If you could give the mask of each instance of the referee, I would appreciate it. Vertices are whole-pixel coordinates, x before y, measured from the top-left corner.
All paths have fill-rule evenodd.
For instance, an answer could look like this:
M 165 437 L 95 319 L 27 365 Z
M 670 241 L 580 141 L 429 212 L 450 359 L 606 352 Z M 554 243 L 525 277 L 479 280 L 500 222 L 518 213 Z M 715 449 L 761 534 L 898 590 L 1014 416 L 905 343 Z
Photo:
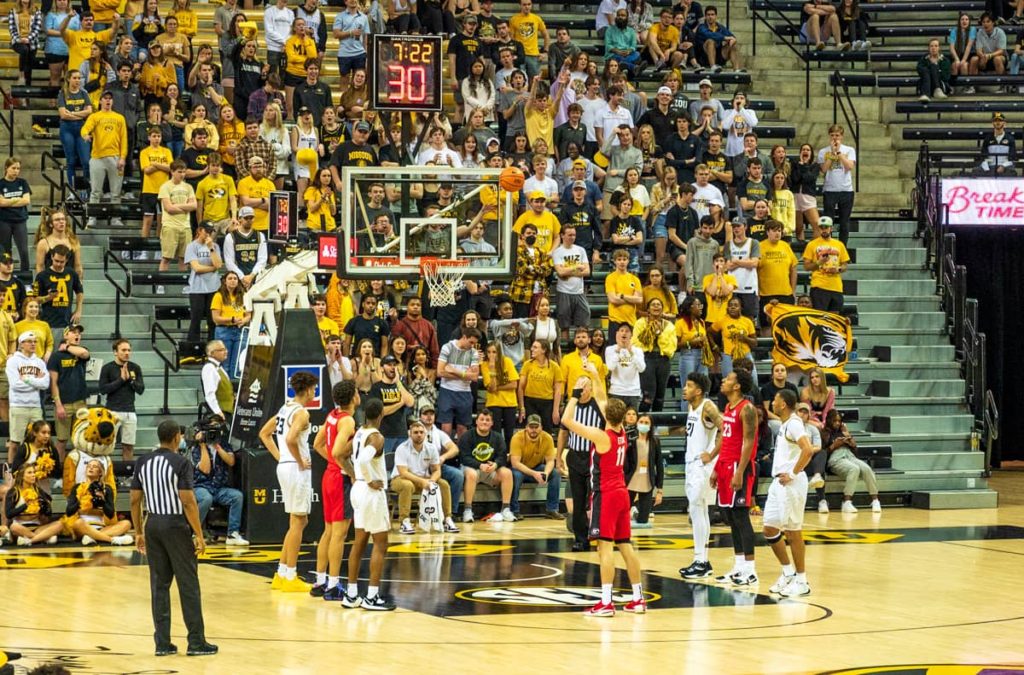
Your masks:
M 571 432 L 563 425 L 559 432 L 558 443 L 558 456 L 564 459 L 568 473 L 568 482 L 573 503 L 573 509 L 571 517 L 571 527 L 574 537 L 572 549 L 575 553 L 590 550 L 589 538 L 590 530 L 587 513 L 591 492 L 590 487 L 590 454 L 592 443 L 587 439 Z M 577 423 L 594 428 L 603 429 L 605 424 L 604 413 L 605 393 L 602 381 L 595 390 L 593 367 L 588 362 L 589 368 L 585 368 L 585 374 L 591 375 L 591 381 L 580 391 L 574 417 Z
M 176 578 L 185 623 L 188 630 L 188 656 L 216 655 L 218 647 L 206 642 L 196 558 L 205 551 L 196 498 L 193 491 L 193 469 L 191 463 L 177 451 L 182 440 L 181 428 L 172 420 L 164 420 L 157 428 L 159 447 L 136 462 L 131 489 L 131 512 L 139 552 L 148 556 L 151 588 L 151 607 L 155 629 L 156 657 L 177 654 L 177 647 L 170 642 L 170 584 Z M 148 516 L 143 527 L 142 506 L 143 498 Z

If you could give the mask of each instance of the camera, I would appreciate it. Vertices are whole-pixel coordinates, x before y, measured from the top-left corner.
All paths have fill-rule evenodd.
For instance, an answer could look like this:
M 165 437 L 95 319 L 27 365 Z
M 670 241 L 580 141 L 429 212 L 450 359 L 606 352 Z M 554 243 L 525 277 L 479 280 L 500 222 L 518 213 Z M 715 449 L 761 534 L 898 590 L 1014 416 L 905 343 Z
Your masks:
M 192 443 L 197 443 L 201 442 L 211 445 L 215 444 L 221 441 L 227 431 L 224 422 L 219 418 L 215 416 L 200 418 L 192 427 L 186 437 L 191 439 Z

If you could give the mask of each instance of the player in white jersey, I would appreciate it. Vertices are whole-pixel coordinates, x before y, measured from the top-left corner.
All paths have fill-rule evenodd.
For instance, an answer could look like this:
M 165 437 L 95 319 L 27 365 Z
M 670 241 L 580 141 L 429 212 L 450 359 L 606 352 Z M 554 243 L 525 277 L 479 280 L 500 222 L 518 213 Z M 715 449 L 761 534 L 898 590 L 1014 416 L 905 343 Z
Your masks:
M 707 552 L 711 529 L 708 506 L 716 493 L 710 481 L 717 455 L 716 441 L 722 425 L 721 415 L 714 402 L 705 397 L 711 385 L 708 377 L 698 372 L 688 374 L 682 395 L 689 405 L 687 420 L 687 441 L 685 459 L 686 493 L 688 501 L 688 509 L 693 530 L 694 558 L 691 565 L 678 571 L 685 580 L 711 577 L 713 573 Z
M 384 454 L 384 438 L 378 430 L 384 407 L 381 399 L 371 398 L 364 404 L 365 424 L 355 434 L 352 443 L 352 460 L 356 479 L 351 495 L 355 536 L 349 555 L 349 573 L 347 589 L 342 602 L 343 606 L 353 608 L 361 606 L 365 610 L 388 611 L 396 609 L 394 603 L 379 593 L 390 527 L 390 517 L 387 500 L 387 472 Z M 362 554 L 371 536 L 373 540 L 368 588 L 365 596 L 359 597 L 358 578 Z
M 769 591 L 788 597 L 804 596 L 811 592 L 805 576 L 805 546 L 801 532 L 807 496 L 808 480 L 803 470 L 813 454 L 811 443 L 802 421 L 795 412 L 797 401 L 795 391 L 781 390 L 776 395 L 772 404 L 773 411 L 782 421 L 776 440 L 772 468 L 772 478 L 763 515 L 763 534 L 783 568 L 782 575 Z M 792 552 L 792 563 L 787 550 L 787 541 Z
M 309 593 L 311 586 L 297 577 L 297 559 L 312 502 L 312 485 L 311 454 L 308 440 L 310 423 L 306 404 L 314 398 L 318 379 L 310 373 L 301 371 L 290 378 L 289 383 L 296 396 L 283 405 L 275 417 L 268 420 L 259 433 L 260 440 L 278 462 L 277 475 L 283 498 L 285 510 L 289 515 L 289 529 L 284 538 L 278 568 L 271 585 L 272 590 Z

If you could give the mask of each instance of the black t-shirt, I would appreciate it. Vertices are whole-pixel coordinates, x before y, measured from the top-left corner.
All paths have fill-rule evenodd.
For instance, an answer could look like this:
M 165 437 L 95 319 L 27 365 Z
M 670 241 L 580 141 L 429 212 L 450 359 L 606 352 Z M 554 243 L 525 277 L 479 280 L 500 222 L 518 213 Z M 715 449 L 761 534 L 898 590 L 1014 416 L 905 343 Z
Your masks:
M 709 151 L 704 151 L 701 162 L 709 167 L 712 171 L 721 172 L 731 171 L 731 161 L 721 152 L 714 154 Z M 728 184 L 720 180 L 716 179 L 709 182 L 717 187 L 724 194 L 726 193 Z
M 766 226 L 767 220 L 757 219 L 752 217 L 747 220 L 747 233 L 749 237 L 757 241 L 762 242 L 767 240 L 767 231 Z
M 65 268 L 64 272 L 59 273 L 49 269 L 45 270 L 37 275 L 34 286 L 37 295 L 41 300 L 52 291 L 56 292 L 51 302 L 41 302 L 40 318 L 53 328 L 63 328 L 70 324 L 75 298 L 75 293 L 83 293 L 83 286 L 76 272 Z
M 296 87 L 293 96 L 293 107 L 296 111 L 304 105 L 310 109 L 315 124 L 319 125 L 322 118 L 323 111 L 332 104 L 332 95 L 330 87 L 322 81 L 318 80 L 315 84 L 311 85 L 306 81 Z
M 447 51 L 447 55 L 455 54 L 455 77 L 460 81 L 470 75 L 472 63 L 481 52 L 483 45 L 475 34 L 472 37 L 459 33 L 449 40 Z
M 507 448 L 502 434 L 493 430 L 487 435 L 480 435 L 475 426 L 463 433 L 458 439 L 459 455 L 459 461 L 461 465 L 473 468 L 478 468 L 480 464 L 493 461 L 499 467 L 507 465 Z
M 698 163 L 697 159 L 701 148 L 700 141 L 696 135 L 690 134 L 683 140 L 678 133 L 674 133 L 663 143 L 665 154 L 671 153 L 674 157 L 667 162 L 676 169 L 679 183 L 688 182 L 692 184 L 695 180 L 694 169 Z
M 586 126 L 581 121 L 575 129 L 568 121 L 554 129 L 554 134 L 553 139 L 560 157 L 564 159 L 568 156 L 568 143 L 575 142 L 582 153 L 586 142 Z
M 352 349 L 354 354 L 361 340 L 369 339 L 374 346 L 375 354 L 379 356 L 381 352 L 382 338 L 389 336 L 390 330 L 387 322 L 375 316 L 368 320 L 361 315 L 357 315 L 350 320 L 344 328 L 344 332 L 352 337 Z
M 26 292 L 25 285 L 17 278 L 12 275 L 11 279 L 5 280 L 0 280 L 0 310 L 5 311 L 13 315 L 20 315 L 23 302 L 26 296 Z
M 19 177 L 12 181 L 0 177 L 0 197 L 7 199 L 18 199 L 26 195 L 31 194 L 31 189 L 27 181 Z M 4 207 L 0 208 L 0 222 L 12 224 L 21 224 L 28 220 L 28 206 L 20 206 L 18 207 Z
M 578 205 L 573 201 L 562 205 L 560 221 L 563 227 L 570 225 L 576 226 L 576 245 L 580 246 L 586 250 L 591 259 L 595 250 L 600 250 L 602 242 L 599 217 L 594 206 L 586 202 L 582 205 Z
M 796 386 L 788 381 L 784 383 L 782 387 L 777 387 L 770 378 L 767 383 L 761 386 L 759 393 L 762 401 L 766 402 L 770 405 L 777 393 L 783 390 L 789 390 L 800 396 Z
M 99 389 L 101 393 L 106 395 L 106 408 L 116 412 L 135 412 L 135 397 L 142 394 L 145 388 L 143 374 L 140 367 L 134 362 L 128 362 L 129 379 L 124 381 L 121 377 L 121 367 L 115 360 L 111 360 L 102 367 L 99 380 Z
M 685 244 L 695 235 L 699 224 L 699 217 L 696 211 L 692 207 L 680 208 L 677 204 L 667 212 L 665 226 L 669 232 L 675 231 L 679 239 Z
M 747 179 L 744 180 L 737 193 L 737 197 L 744 197 L 753 201 L 763 199 L 768 200 L 768 187 L 763 180 L 756 182 Z
M 88 359 L 82 359 L 66 351 L 55 349 L 51 355 L 47 365 L 50 372 L 56 372 L 58 376 L 58 389 L 60 393 L 62 403 L 67 404 L 80 401 L 84 401 L 87 397 L 87 390 L 85 378 L 85 365 Z
M 186 163 L 187 169 L 201 171 L 207 169 L 207 159 L 211 151 L 208 147 L 201 150 L 191 147 L 184 150 L 180 158 Z M 206 176 L 199 176 L 192 178 L 187 178 L 187 182 L 194 188 L 198 187 L 198 183 Z
M 406 438 L 408 433 L 408 409 L 403 406 L 393 413 L 382 418 L 379 430 L 382 435 L 389 438 Z M 385 407 L 392 405 L 401 401 L 401 391 L 397 383 L 388 383 L 382 381 L 372 384 L 370 396 L 381 400 Z
M 351 141 L 347 141 L 337 147 L 331 157 L 330 164 L 340 170 L 343 166 L 353 166 L 357 167 L 374 166 L 379 166 L 378 157 L 373 147 L 368 144 L 358 145 Z

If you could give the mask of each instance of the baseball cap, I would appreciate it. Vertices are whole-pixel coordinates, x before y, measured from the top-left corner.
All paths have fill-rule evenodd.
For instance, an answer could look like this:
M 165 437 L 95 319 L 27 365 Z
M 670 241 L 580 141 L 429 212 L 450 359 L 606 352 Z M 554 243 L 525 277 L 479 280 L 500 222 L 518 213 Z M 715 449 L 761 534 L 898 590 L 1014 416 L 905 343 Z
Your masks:
M 994 112 L 992 116 L 992 120 L 1005 120 L 1005 118 L 1002 112 Z
M 832 218 L 827 216 L 822 216 L 819 220 L 819 228 L 827 228 L 831 229 L 833 225 Z
M 492 145 L 492 144 L 500 146 L 500 142 L 498 138 L 494 137 L 490 137 L 486 142 L 486 145 Z
M 297 113 L 300 115 L 306 114 L 310 114 L 311 110 L 306 106 L 303 106 L 298 109 Z
M 572 166 L 574 168 L 580 167 L 581 168 L 586 168 L 587 164 L 585 160 L 581 159 L 577 159 L 573 161 Z
M 424 403 L 419 409 L 421 414 L 425 412 L 429 412 L 434 413 L 436 412 L 434 404 L 430 403 Z
M 798 412 L 801 411 L 807 411 L 809 412 L 811 408 L 809 404 L 805 402 L 799 402 L 795 408 Z
M 6 251 L 0 251 L 0 263 L 9 264 L 13 264 L 13 258 L 10 252 Z
M 478 23 L 478 20 L 476 16 L 472 14 L 466 14 L 463 19 L 463 23 Z
M 539 414 L 532 414 L 527 417 L 526 424 L 528 426 L 542 426 L 542 420 Z
M 238 217 L 241 218 L 250 217 L 254 217 L 255 213 L 253 208 L 248 206 L 242 206 L 238 211 Z
M 581 180 L 576 180 L 578 181 L 574 181 L 572 186 L 574 190 L 575 189 L 578 188 L 582 189 L 586 189 L 587 187 L 586 182 Z
M 25 331 L 19 335 L 18 340 L 19 344 L 25 341 L 30 340 L 36 340 L 36 334 L 32 331 Z
M 395 356 L 389 354 L 380 360 L 381 365 L 390 364 L 396 364 L 399 362 Z
M 672 93 L 671 89 L 666 86 L 662 86 L 657 90 L 657 94 L 666 94 L 671 95 Z
M 354 127 L 355 131 L 369 132 L 371 131 L 371 127 L 369 123 L 363 120 L 356 123 Z
M 528 199 L 531 201 L 539 199 L 547 200 L 546 194 L 541 190 L 534 190 L 529 194 Z
M 84 333 L 84 327 L 80 324 L 71 324 L 64 329 L 63 334 L 66 335 L 72 332 L 76 332 L 80 334 Z
M 454 189 L 454 184 L 451 182 L 443 182 L 439 184 L 439 188 L 442 189 L 447 189 L 449 190 Z
M 707 78 L 705 78 L 699 81 L 699 87 L 708 86 L 708 87 L 712 87 L 713 86 L 711 80 Z
M 197 223 L 197 229 L 201 228 L 209 232 L 214 232 L 216 228 L 215 227 L 212 222 L 205 220 Z
M 102 92 L 101 98 L 106 98 L 108 97 L 113 98 L 113 92 L 109 89 Z

